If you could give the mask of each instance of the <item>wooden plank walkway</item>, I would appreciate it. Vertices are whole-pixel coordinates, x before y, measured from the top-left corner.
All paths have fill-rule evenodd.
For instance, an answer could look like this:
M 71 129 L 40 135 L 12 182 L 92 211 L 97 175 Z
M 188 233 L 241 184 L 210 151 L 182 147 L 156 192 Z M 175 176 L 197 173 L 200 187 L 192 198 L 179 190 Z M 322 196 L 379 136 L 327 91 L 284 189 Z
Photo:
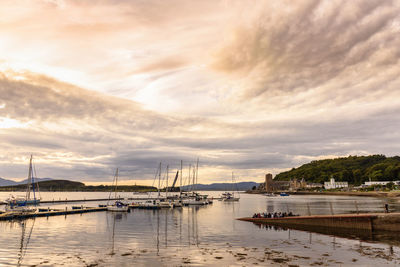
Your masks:
M 145 197 L 141 197 L 139 198 L 114 198 L 108 199 L 108 198 L 88 199 L 61 199 L 55 200 L 57 199 L 49 200 L 42 200 L 41 199 L 40 204 L 48 204 L 55 203 L 53 204 L 66 203 L 73 203 L 86 202 L 101 201 L 105 201 L 112 200 L 110 201 L 121 200 L 135 201 L 146 200 L 155 200 L 159 198 L 153 197 L 154 198 Z M 220 198 L 212 198 L 212 200 L 223 200 Z M 6 202 L 0 202 L 0 205 L 6 205 Z
M 3 220 L 28 219 L 26 218 L 40 217 L 57 216 L 61 215 L 76 214 L 105 211 L 108 209 L 105 207 L 94 208 L 88 207 L 89 208 L 74 209 L 70 209 L 60 210 L 62 209 L 56 210 L 52 210 L 36 212 L 23 212 L 19 213 L 13 212 L 7 212 L 0 214 L 0 221 Z

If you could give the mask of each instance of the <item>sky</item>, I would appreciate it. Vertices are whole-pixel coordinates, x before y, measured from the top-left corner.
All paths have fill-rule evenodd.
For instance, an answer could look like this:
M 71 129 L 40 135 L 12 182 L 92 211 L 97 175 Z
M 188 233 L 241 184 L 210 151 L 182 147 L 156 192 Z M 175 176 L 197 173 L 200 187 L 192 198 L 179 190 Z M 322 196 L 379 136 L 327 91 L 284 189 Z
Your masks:
M 159 162 L 170 168 L 170 178 L 183 161 L 185 181 L 190 167 L 199 158 L 199 183 L 230 182 L 233 171 L 237 181 L 263 181 L 266 173 L 276 174 L 314 160 L 352 155 L 384 154 L 388 156 L 400 155 L 400 2 L 388 0 L 328 0 L 270 1 L 200 0 L 133 0 L 129 1 L 103 0 L 2 0 L 0 8 L 0 177 L 15 180 L 27 178 L 29 156 L 33 154 L 37 176 L 80 181 L 90 184 L 111 183 L 116 167 L 120 169 L 120 180 L 126 184 L 152 184 Z

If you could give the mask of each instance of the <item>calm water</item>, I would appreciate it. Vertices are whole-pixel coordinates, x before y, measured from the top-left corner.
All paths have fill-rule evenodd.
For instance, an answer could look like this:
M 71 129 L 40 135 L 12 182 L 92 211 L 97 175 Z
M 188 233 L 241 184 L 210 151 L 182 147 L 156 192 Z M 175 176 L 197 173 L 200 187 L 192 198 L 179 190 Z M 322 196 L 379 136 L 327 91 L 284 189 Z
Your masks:
M 192 266 L 251 266 L 257 264 L 261 266 L 278 265 L 291 265 L 308 266 L 312 265 L 353 266 L 395 266 L 400 264 L 400 238 L 396 236 L 374 236 L 367 241 L 299 231 L 260 227 L 254 224 L 235 220 L 235 218 L 250 216 L 255 212 L 290 211 L 301 214 L 330 214 L 332 209 L 334 213 L 350 213 L 356 211 L 383 211 L 384 199 L 328 196 L 307 196 L 269 197 L 258 195 L 241 194 L 240 203 L 228 203 L 216 201 L 212 205 L 201 207 L 185 207 L 177 209 L 155 211 L 149 210 L 134 210 L 130 213 L 120 213 L 102 212 L 32 219 L 12 222 L 0 222 L 0 265 L 43 266 L 61 265 L 70 266 Z M 109 193 L 83 193 L 79 192 L 67 193 L 62 192 L 50 193 L 42 193 L 42 199 L 54 199 L 107 198 Z M 72 205 L 97 206 L 96 202 L 86 202 Z M 390 205 L 395 210 L 399 210 L 398 203 L 392 201 Z M 56 205 L 42 204 L 46 207 L 65 207 L 65 204 Z M 119 193 L 123 197 L 136 197 L 129 193 Z M 0 193 L 0 199 L 5 199 L 10 193 Z M 206 192 L 211 195 L 218 196 L 220 192 Z

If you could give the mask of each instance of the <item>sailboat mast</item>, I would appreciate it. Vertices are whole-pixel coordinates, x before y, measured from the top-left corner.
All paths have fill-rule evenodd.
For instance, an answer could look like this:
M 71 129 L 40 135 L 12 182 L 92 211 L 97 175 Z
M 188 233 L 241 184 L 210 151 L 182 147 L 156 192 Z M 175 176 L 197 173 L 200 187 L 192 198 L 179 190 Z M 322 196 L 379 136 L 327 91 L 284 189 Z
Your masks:
M 183 165 L 182 167 L 183 163 L 181 159 L 181 164 L 180 168 L 181 166 L 180 171 L 180 195 L 182 192 L 182 175 L 183 175 L 182 171 Z
M 161 163 L 160 161 L 159 170 L 159 174 L 158 189 L 158 198 L 160 198 L 160 188 L 161 184 L 160 186 L 161 176 Z
M 189 168 L 188 183 L 188 187 L 190 185 L 190 188 L 189 191 L 192 191 L 193 185 L 192 183 L 191 186 L 190 184 L 191 182 L 191 164 L 189 164 Z
M 29 200 L 30 198 L 30 187 L 32 180 L 32 154 L 30 158 L 30 159 L 28 175 L 27 186 L 26 196 L 26 200 Z
M 117 196 L 117 188 L 118 174 L 118 168 L 116 169 L 115 180 L 115 191 L 114 189 L 115 193 L 115 197 L 114 197 L 116 200 Z
M 195 184 L 196 174 L 196 170 L 194 166 L 193 168 L 193 184 L 192 182 L 193 186 L 193 195 L 195 191 L 196 189 Z
M 169 165 L 167 165 L 166 181 L 166 199 L 168 195 L 168 179 L 169 169 Z
M 196 185 L 198 182 L 198 172 L 199 158 L 197 158 L 196 169 Z
M 234 196 L 234 175 L 232 170 L 232 196 Z
M 33 166 L 33 162 L 31 165 L 31 182 L 33 195 L 34 203 L 36 206 L 36 202 L 35 187 L 34 174 L 35 174 Z

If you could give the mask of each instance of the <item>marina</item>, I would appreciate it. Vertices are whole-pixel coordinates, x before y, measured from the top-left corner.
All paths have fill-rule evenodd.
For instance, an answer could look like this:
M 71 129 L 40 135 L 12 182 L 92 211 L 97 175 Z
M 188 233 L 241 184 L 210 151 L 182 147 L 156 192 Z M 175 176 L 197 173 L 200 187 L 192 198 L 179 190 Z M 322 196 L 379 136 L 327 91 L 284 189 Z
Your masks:
M 239 202 L 216 201 L 211 205 L 161 209 L 131 209 L 131 213 L 121 212 L 108 212 L 105 207 L 92 209 L 86 208 L 85 202 L 57 203 L 48 207 L 41 203 L 37 209 L 44 209 L 43 216 L 0 221 L 0 266 L 9 263 L 17 265 L 19 260 L 21 264 L 85 266 L 92 264 L 99 266 L 123 266 L 131 263 L 137 266 L 190 266 L 194 265 L 207 266 L 223 265 L 248 266 L 256 264 L 272 265 L 278 261 L 285 264 L 308 266 L 317 262 L 322 262 L 328 266 L 336 266 L 341 262 L 352 262 L 355 258 L 358 265 L 363 266 L 370 264 L 394 266 L 400 262 L 400 239 L 386 232 L 364 231 L 356 236 L 355 231 L 335 233 L 315 231 L 316 226 L 311 229 L 292 228 L 282 225 L 270 226 L 235 220 L 261 210 L 268 212 L 289 210 L 306 217 L 309 211 L 314 217 L 330 215 L 332 204 L 334 212 L 351 215 L 355 210 L 354 202 L 358 201 L 359 212 L 364 214 L 366 209 L 377 214 L 383 212 L 384 200 L 376 198 L 323 196 L 295 196 L 267 198 L 262 195 L 242 194 Z M 91 201 L 90 207 L 107 204 L 108 192 L 42 192 L 43 199 L 61 198 L 74 200 L 91 199 L 107 199 L 99 202 Z M 400 211 L 400 206 L 395 202 L 391 202 L 390 207 L 393 214 Z M 135 198 L 157 198 L 157 193 L 136 195 Z M 199 192 L 213 198 L 220 196 L 222 192 Z M 24 233 L 24 255 L 20 257 L 20 240 Z M 122 199 L 129 199 L 133 193 L 118 192 Z M 0 197 L 8 196 L 4 193 L 0 193 Z M 26 242 L 30 232 L 30 242 Z M 46 213 L 60 216 L 47 216 Z M 364 255 L 368 250 L 369 256 Z M 66 207 L 68 212 L 64 215 Z

